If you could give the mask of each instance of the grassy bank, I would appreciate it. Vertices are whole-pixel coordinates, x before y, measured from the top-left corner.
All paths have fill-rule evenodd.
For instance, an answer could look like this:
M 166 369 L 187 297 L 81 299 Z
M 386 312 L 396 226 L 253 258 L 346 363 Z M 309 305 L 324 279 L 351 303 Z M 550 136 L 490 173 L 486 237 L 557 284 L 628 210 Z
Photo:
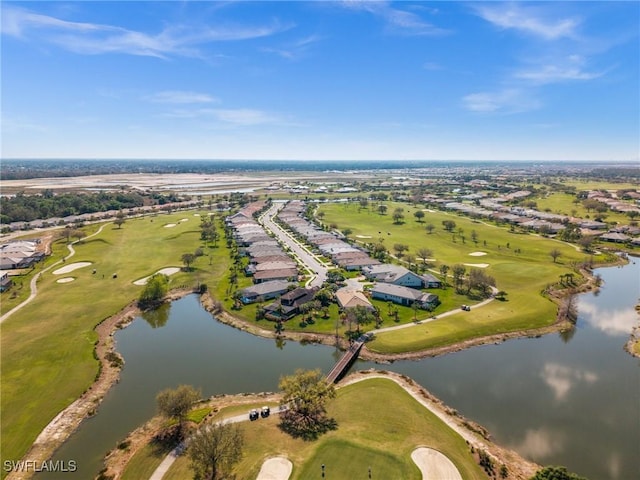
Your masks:
M 98 235 L 74 246 L 77 253 L 65 265 L 83 261 L 92 263 L 88 266 L 60 276 L 52 274 L 62 265 L 44 273 L 38 282 L 38 294 L 35 300 L 6 320 L 2 326 L 1 351 L 2 373 L 1 385 L 2 433 L 2 460 L 17 460 L 22 457 L 43 427 L 59 412 L 80 396 L 92 383 L 98 371 L 97 361 L 92 357 L 96 334 L 93 329 L 97 323 L 121 310 L 125 305 L 137 298 L 143 287 L 134 285 L 134 281 L 165 267 L 182 266 L 180 258 L 183 253 L 192 252 L 199 246 L 199 218 L 189 211 L 175 214 L 127 220 L 121 229 L 110 224 Z M 191 272 L 179 272 L 171 277 L 170 286 L 195 286 L 198 282 L 211 283 L 228 269 L 228 255 L 225 248 L 211 249 L 211 266 L 207 255 L 198 259 Z M 66 251 L 65 243 L 55 243 L 54 252 Z M 71 283 L 56 283 L 62 276 L 75 278 Z M 177 225 L 167 228 L 167 224 Z
M 326 466 L 327 478 L 367 478 L 367 469 L 371 466 L 373 478 L 384 478 L 421 479 L 420 472 L 409 456 L 417 446 L 425 446 L 439 450 L 450 458 L 465 479 L 482 479 L 486 478 L 470 454 L 469 447 L 461 437 L 394 382 L 387 379 L 373 378 L 339 389 L 337 398 L 329 404 L 329 414 L 337 420 L 338 428 L 311 443 L 289 437 L 279 429 L 277 416 L 240 424 L 245 434 L 244 456 L 236 469 L 237 479 L 255 479 L 264 460 L 273 456 L 285 456 L 293 462 L 292 479 L 306 479 L 319 477 L 322 463 Z M 163 478 L 179 480 L 192 477 L 186 458 L 180 457 Z

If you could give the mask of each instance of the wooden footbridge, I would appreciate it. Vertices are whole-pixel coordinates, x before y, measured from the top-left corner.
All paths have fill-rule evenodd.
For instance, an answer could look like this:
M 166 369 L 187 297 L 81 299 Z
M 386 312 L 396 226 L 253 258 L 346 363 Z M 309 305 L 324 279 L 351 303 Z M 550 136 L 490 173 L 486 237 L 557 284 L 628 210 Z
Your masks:
M 361 349 L 368 338 L 366 334 L 358 338 L 358 340 L 351 344 L 349 348 L 338 361 L 326 377 L 327 382 L 332 383 L 336 383 L 352 364 L 358 356 Z

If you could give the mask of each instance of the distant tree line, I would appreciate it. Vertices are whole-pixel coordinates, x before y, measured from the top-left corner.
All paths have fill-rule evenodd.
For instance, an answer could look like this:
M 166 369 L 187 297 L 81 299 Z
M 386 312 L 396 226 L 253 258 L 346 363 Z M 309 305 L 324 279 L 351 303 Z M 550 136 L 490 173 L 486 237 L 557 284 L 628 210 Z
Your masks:
M 44 190 L 41 194 L 33 195 L 25 195 L 22 191 L 13 197 L 0 197 L 1 222 L 5 224 L 21 221 L 29 222 L 38 219 L 45 219 L 55 217 L 63 217 L 88 213 L 135 208 L 145 205 L 162 205 L 166 203 L 179 201 L 178 197 L 173 194 L 160 194 L 144 195 L 140 193 L 123 191 L 117 192 L 81 193 L 66 193 L 56 194 L 51 190 Z

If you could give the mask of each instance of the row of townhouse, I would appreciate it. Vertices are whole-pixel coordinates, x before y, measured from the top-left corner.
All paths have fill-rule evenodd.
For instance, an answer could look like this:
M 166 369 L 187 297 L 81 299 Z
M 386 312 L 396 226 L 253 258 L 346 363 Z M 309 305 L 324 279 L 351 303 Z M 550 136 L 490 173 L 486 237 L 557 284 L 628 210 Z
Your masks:
M 11 231 L 27 230 L 60 226 L 111 219 L 116 217 L 120 211 L 118 210 L 111 210 L 99 212 L 87 213 L 62 217 L 53 217 L 45 219 L 37 219 L 30 221 L 19 221 L 2 225 L 7 228 Z M 127 216 L 148 214 L 156 212 L 192 208 L 198 205 L 201 202 L 194 200 L 188 200 L 190 201 L 165 203 L 161 205 L 148 205 L 121 210 Z
M 315 252 L 331 259 L 334 264 L 349 271 L 360 270 L 367 266 L 381 264 L 378 260 L 371 258 L 365 251 L 346 242 L 340 234 L 328 232 L 323 230 L 313 223 L 304 218 L 305 203 L 301 201 L 290 201 L 278 214 L 279 220 L 299 236 L 308 244 L 312 246 Z
M 8 270 L 29 268 L 30 267 L 44 258 L 45 253 L 38 248 L 41 240 L 23 240 L 19 241 L 10 242 L 0 245 L 0 270 Z
M 252 277 L 255 284 L 276 281 L 283 282 L 288 285 L 298 280 L 299 273 L 296 262 L 283 250 L 278 241 L 271 237 L 255 219 L 254 215 L 266 206 L 266 201 L 251 202 L 238 212 L 225 218 L 227 225 L 232 228 L 235 241 L 239 247 L 241 253 L 249 258 L 249 262 L 245 270 L 245 274 Z M 262 297 L 271 295 L 276 296 L 282 293 L 281 287 L 284 283 L 272 284 L 273 290 L 259 293 L 255 295 L 251 292 L 243 297 L 243 302 L 250 303 L 252 298 Z

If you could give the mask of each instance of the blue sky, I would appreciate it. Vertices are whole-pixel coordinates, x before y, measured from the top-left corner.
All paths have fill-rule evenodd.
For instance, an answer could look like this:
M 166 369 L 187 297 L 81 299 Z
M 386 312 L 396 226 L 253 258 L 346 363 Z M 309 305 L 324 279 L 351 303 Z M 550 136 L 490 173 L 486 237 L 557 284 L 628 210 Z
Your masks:
M 2 2 L 2 158 L 94 158 L 361 159 L 640 160 L 640 40 L 640 2 L 374 2 L 352 1 L 310 2 L 56 2 Z

